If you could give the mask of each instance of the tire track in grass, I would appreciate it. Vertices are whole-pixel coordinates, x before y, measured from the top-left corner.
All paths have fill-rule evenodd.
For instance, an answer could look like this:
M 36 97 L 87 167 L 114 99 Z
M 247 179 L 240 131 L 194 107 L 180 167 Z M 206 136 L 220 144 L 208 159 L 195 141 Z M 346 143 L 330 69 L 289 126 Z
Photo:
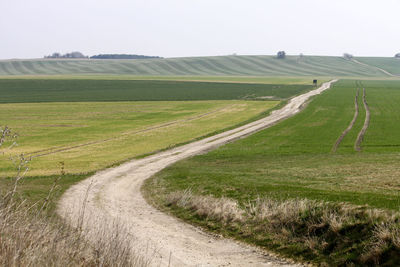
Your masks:
M 361 144 L 370 122 L 370 112 L 368 104 L 366 100 L 366 92 L 364 87 L 363 90 L 363 103 L 365 108 L 366 114 L 366 115 L 363 127 L 362 128 L 357 137 L 354 147 L 355 150 L 359 152 L 361 151 Z
M 359 94 L 360 89 L 358 88 L 356 93 L 355 100 L 355 110 L 353 118 L 349 125 L 342 133 L 337 140 L 332 148 L 331 152 L 334 153 L 336 152 L 339 146 L 344 138 L 353 127 L 357 119 L 359 112 L 358 100 Z

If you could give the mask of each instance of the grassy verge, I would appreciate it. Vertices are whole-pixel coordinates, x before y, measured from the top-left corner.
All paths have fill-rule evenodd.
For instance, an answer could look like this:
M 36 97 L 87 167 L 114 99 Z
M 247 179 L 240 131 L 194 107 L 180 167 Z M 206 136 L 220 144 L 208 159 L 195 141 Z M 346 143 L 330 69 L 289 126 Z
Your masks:
M 193 195 L 190 190 L 168 193 L 162 192 L 157 192 L 159 197 L 155 201 L 163 206 L 164 211 L 169 212 L 194 224 L 228 237 L 232 237 L 276 251 L 285 256 L 297 259 L 303 262 L 310 262 L 324 266 L 375 266 L 380 264 L 386 266 L 395 266 L 400 259 L 400 214 L 393 212 L 385 212 L 363 206 L 356 206 L 343 203 L 321 202 L 304 199 L 279 200 L 267 198 L 257 199 L 241 204 L 236 201 L 225 197 L 219 198 L 208 196 Z

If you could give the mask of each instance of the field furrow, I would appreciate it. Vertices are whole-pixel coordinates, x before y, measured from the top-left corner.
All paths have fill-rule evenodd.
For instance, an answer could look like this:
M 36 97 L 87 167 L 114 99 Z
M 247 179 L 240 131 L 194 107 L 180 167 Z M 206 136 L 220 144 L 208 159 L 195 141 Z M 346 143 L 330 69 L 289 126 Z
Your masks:
M 100 74 L 109 74 L 152 75 L 184 75 L 203 75 L 216 76 L 220 75 L 261 76 L 305 76 L 342 77 L 387 77 L 386 69 L 392 73 L 397 73 L 400 68 L 400 60 L 394 60 L 387 58 L 372 59 L 368 58 L 357 58 L 357 62 L 350 60 L 346 60 L 341 57 L 309 56 L 288 56 L 284 59 L 278 59 L 274 56 L 251 56 L 232 55 L 228 56 L 198 57 L 179 58 L 127 60 L 101 60 L 79 59 L 48 59 L 26 60 L 8 60 L 0 61 L 0 75 L 26 75 L 45 74 L 49 75 L 56 74 L 77 74 L 81 75 Z M 15 71 L 5 70 L 9 64 L 13 64 Z M 59 67 L 53 62 L 60 62 Z

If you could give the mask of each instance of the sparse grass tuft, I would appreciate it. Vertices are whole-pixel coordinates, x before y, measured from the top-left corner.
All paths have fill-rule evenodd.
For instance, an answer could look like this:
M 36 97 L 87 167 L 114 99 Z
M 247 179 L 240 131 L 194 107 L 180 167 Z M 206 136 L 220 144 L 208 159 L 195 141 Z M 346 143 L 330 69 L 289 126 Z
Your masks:
M 187 190 L 182 193 L 176 192 L 169 194 L 166 198 L 166 204 L 170 206 L 177 206 L 190 209 L 197 213 L 200 216 L 206 217 L 210 219 L 219 221 L 224 223 L 237 222 L 242 222 L 244 218 L 243 216 L 243 212 L 235 201 L 225 198 L 213 199 L 203 196 L 194 196 L 190 190 Z

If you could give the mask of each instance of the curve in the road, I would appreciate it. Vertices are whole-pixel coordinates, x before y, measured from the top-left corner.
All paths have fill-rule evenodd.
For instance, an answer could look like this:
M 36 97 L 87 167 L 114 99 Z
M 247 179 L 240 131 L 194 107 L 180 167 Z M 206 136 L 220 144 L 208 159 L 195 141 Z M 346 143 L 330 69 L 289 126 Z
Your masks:
M 293 98 L 282 108 L 273 112 L 267 117 L 229 131 L 141 159 L 131 161 L 114 168 L 104 170 L 68 189 L 59 202 L 58 213 L 71 225 L 81 227 L 88 238 L 93 242 L 102 237 L 92 229 L 100 229 L 108 223 L 122 225 L 125 230 L 124 236 L 133 240 L 132 245 L 147 251 L 156 251 L 151 256 L 153 265 L 160 266 L 295 266 L 286 261 L 253 247 L 228 239 L 215 237 L 164 213 L 149 205 L 142 196 L 140 189 L 144 181 L 162 169 L 178 161 L 216 148 L 224 144 L 249 135 L 272 125 L 299 112 L 304 105 L 311 97 L 319 94 L 328 89 L 335 80 L 323 84 L 319 88 Z

